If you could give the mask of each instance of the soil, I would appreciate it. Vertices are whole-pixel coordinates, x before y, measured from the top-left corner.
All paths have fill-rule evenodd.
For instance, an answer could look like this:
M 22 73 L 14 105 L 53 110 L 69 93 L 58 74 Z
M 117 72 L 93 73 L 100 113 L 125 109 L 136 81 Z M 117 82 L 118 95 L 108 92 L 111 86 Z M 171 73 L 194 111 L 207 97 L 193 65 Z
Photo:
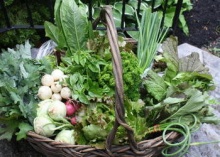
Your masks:
M 176 35 L 177 35 L 179 40 L 179 44 L 184 43 L 186 42 L 199 48 L 208 46 L 215 41 L 220 37 L 220 0 L 192 0 L 193 5 L 193 9 L 191 11 L 187 12 L 184 13 L 189 29 L 189 34 L 188 36 L 183 33 L 180 29 L 177 29 Z
M 186 35 L 179 29 L 178 28 L 175 35 L 178 36 L 179 42 L 179 44 L 184 43 L 188 43 L 197 47 L 201 48 L 205 48 L 211 52 L 215 53 L 219 52 L 220 46 L 220 0 L 192 0 L 193 4 L 193 9 L 190 11 L 185 13 L 185 17 L 189 28 L 189 36 Z M 0 141 L 0 157 L 43 157 L 40 153 L 36 152 L 28 143 L 27 141 L 20 141 L 18 142 L 14 139 L 10 142 L 4 140 Z

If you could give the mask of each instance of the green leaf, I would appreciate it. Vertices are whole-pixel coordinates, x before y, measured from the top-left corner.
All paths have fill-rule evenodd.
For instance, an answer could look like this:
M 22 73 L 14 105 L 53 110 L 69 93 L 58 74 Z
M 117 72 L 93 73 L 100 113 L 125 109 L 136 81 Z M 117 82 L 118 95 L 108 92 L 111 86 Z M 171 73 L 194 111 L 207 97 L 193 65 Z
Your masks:
M 98 141 L 96 140 L 101 140 L 105 139 L 108 134 L 106 131 L 106 130 L 103 129 L 99 126 L 92 124 L 89 125 L 84 127 L 82 130 L 84 133 L 85 138 L 90 141 L 91 140 L 94 142 Z
M 59 44 L 57 43 L 61 42 L 59 39 L 59 32 L 58 27 L 57 27 L 53 24 L 51 22 L 45 21 L 44 25 L 46 34 L 45 35 L 50 38 L 56 43 Z
M 75 1 L 70 1 L 64 0 L 66 1 L 61 1 L 60 6 L 58 9 L 56 16 L 57 21 L 56 21 L 58 26 L 61 30 L 63 34 L 68 48 L 71 48 L 77 51 L 86 49 L 86 43 L 88 39 L 88 22 L 87 18 L 80 10 Z
M 31 46 L 29 42 L 29 40 L 26 40 L 23 46 L 21 43 L 20 45 L 16 45 L 16 49 L 17 49 L 16 53 L 20 54 L 22 59 L 23 58 L 31 59 Z
M 164 98 L 166 94 L 167 88 L 166 84 L 162 77 L 161 77 L 151 70 L 148 73 L 147 78 L 144 82 L 144 84 L 147 90 L 155 99 L 159 101 L 163 99 Z
M 144 103 L 142 101 L 138 101 L 134 102 L 126 99 L 124 104 L 125 106 L 126 112 L 125 116 L 128 124 L 133 129 L 136 140 L 140 141 L 145 135 L 144 133 L 146 130 L 147 126 L 145 117 L 141 117 L 140 114 L 140 113 L 143 109 Z
M 203 65 L 205 64 L 202 64 L 199 58 L 199 54 L 195 52 L 191 53 L 190 55 L 179 59 L 179 71 L 182 72 L 197 72 L 201 74 L 209 74 L 208 68 Z
M 171 82 L 173 78 L 177 75 L 179 66 L 179 61 L 177 51 L 177 44 L 178 46 L 177 38 L 172 36 L 168 38 L 163 42 L 162 47 L 162 48 L 164 52 L 163 54 L 164 58 L 165 63 L 166 61 L 167 67 L 167 68 L 165 72 L 165 75 L 163 76 L 165 81 Z
M 198 90 L 190 88 L 191 89 L 186 90 L 185 93 L 189 97 L 190 97 L 188 101 L 187 101 L 185 105 L 184 105 L 180 108 L 174 113 L 170 116 L 162 121 L 161 123 L 165 122 L 169 120 L 181 118 L 179 117 L 186 115 L 193 113 L 195 113 L 195 114 L 202 108 L 207 105 L 206 102 L 207 99 L 208 101 L 208 97 L 207 93 L 204 93 L 204 94 Z
M 0 123 L 2 126 L 0 128 L 0 140 L 4 139 L 8 139 L 6 140 L 10 141 L 16 130 L 19 124 L 19 121 L 15 119 L 12 117 L 6 118 L 0 117 Z
M 27 133 L 28 131 L 33 130 L 33 128 L 30 124 L 22 122 L 21 122 L 18 127 L 20 129 L 19 132 L 16 133 L 17 139 L 16 137 L 17 140 L 26 139 Z

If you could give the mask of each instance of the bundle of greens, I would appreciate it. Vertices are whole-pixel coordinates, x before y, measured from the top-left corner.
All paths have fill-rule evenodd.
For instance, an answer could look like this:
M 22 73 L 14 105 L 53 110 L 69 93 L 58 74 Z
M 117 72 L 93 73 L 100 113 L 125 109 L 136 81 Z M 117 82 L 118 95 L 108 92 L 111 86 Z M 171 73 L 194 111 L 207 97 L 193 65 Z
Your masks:
M 0 122 L 1 126 L 0 135 L 0 139 L 6 139 L 10 140 L 15 133 L 16 133 L 18 140 L 26 137 L 26 132 L 33 129 L 31 125 L 36 115 L 36 105 L 39 100 L 37 96 L 37 89 L 40 84 L 40 78 L 42 74 L 51 70 L 52 70 L 52 66 L 49 60 L 46 59 L 38 62 L 38 61 L 31 59 L 31 46 L 28 41 L 23 45 L 19 45 L 14 49 L 9 49 L 3 52 L 0 56 L 1 61 L 0 64 L 0 75 L 1 79 L 0 84 Z
M 147 92 L 147 97 L 145 97 L 146 106 L 145 107 L 146 117 L 147 121 L 152 123 L 147 124 L 153 127 L 149 127 L 147 133 L 153 133 L 155 125 L 157 125 L 157 131 L 163 131 L 164 135 L 168 131 L 176 131 L 180 133 L 185 139 L 179 143 L 175 145 L 176 146 L 180 147 L 177 151 L 171 154 L 167 154 L 167 148 L 162 152 L 164 156 L 176 155 L 180 156 L 187 152 L 188 148 L 190 144 L 190 136 L 192 132 L 198 129 L 202 123 L 207 123 L 218 124 L 220 121 L 213 113 L 213 109 L 210 105 L 210 98 L 207 92 L 214 89 L 212 77 L 209 73 L 207 68 L 200 62 L 199 58 L 199 54 L 194 52 L 189 56 L 181 58 L 178 58 L 177 51 L 177 39 L 174 37 L 170 37 L 164 42 L 162 47 L 164 52 L 160 58 L 160 62 L 165 62 L 166 67 L 162 75 L 154 69 L 148 72 L 148 76 L 146 78 L 143 82 Z M 167 143 L 170 147 L 174 146 L 174 145 Z

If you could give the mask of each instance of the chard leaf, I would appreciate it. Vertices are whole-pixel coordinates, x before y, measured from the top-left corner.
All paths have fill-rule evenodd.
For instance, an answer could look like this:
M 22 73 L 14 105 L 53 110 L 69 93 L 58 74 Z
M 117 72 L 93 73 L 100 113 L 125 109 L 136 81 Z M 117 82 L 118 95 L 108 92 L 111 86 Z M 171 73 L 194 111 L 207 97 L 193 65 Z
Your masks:
M 166 94 L 167 86 L 165 83 L 165 82 L 162 77 L 161 77 L 151 70 L 148 73 L 147 79 L 144 82 L 144 84 L 147 90 L 155 99 L 159 101 L 163 99 L 164 98 Z
M 172 36 L 168 38 L 163 42 L 162 47 L 164 53 L 168 53 L 171 58 L 170 58 L 177 67 L 178 65 L 178 56 L 177 52 L 178 52 L 177 50 L 178 42 L 176 37 Z

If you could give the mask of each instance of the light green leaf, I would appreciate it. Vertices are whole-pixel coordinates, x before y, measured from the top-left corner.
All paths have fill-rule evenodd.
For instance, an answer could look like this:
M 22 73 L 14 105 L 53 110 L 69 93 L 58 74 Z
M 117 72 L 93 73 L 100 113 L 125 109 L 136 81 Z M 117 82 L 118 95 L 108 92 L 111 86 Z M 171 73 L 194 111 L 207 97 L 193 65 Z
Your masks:
M 105 139 L 108 134 L 106 131 L 99 126 L 92 124 L 89 125 L 84 127 L 82 130 L 84 133 L 84 137 L 85 135 L 86 139 L 90 141 L 90 140 L 94 141 L 94 142 L 98 140 L 101 140 Z
M 144 82 L 144 84 L 147 90 L 155 99 L 159 101 L 163 99 L 165 97 L 166 93 L 167 87 L 162 77 L 161 77 L 151 70 L 148 73 L 147 78 Z
M 186 90 L 185 93 L 187 95 L 190 97 L 188 101 L 187 101 L 185 105 L 180 108 L 174 113 L 169 117 L 162 121 L 161 123 L 166 122 L 168 120 L 174 119 L 178 119 L 179 117 L 193 113 L 196 113 L 202 108 L 206 105 L 206 100 L 208 100 L 208 94 L 206 93 L 204 94 L 198 90 L 190 88 L 191 89 Z
M 33 128 L 30 124 L 22 122 L 21 122 L 18 127 L 20 129 L 19 132 L 15 133 L 17 137 L 16 139 L 18 140 L 25 139 L 27 135 L 28 130 L 29 131 L 34 129 Z

